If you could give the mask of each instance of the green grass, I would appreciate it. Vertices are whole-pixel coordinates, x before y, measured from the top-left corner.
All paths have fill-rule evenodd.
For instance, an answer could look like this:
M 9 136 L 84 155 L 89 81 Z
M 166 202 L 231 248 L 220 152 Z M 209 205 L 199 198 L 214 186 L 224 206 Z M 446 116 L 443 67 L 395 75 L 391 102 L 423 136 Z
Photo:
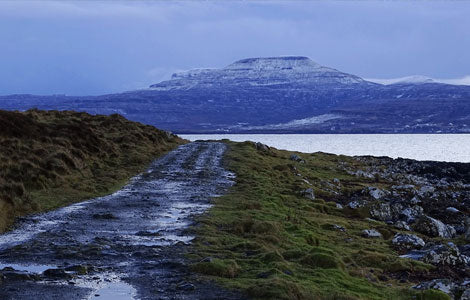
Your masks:
M 105 116 L 65 111 L 47 111 L 31 110 L 23 112 L 0 111 L 0 191 L 0 232 L 8 228 L 17 216 L 48 210 L 86 199 L 111 193 L 124 185 L 129 178 L 144 170 L 152 160 L 185 141 L 151 126 L 129 121 L 118 115 Z
M 414 299 L 444 299 L 441 292 L 418 293 L 410 290 L 411 282 L 400 283 L 395 275 L 401 272 L 425 274 L 434 267 L 423 263 L 399 258 L 396 252 L 392 249 L 390 239 L 396 231 L 384 223 L 365 220 L 366 215 L 354 215 L 350 211 L 337 209 L 333 200 L 344 201 L 352 194 L 370 185 L 380 186 L 385 184 L 378 179 L 359 178 L 349 175 L 337 166 L 342 163 L 357 167 L 361 163 L 349 157 L 319 153 L 311 154 L 298 153 L 306 162 L 300 163 L 289 160 L 291 152 L 274 150 L 260 152 L 251 142 L 239 143 L 227 142 L 230 147 L 225 160 L 226 167 L 237 174 L 236 183 L 227 194 L 214 200 L 214 205 L 207 214 L 199 219 L 193 254 L 188 256 L 193 262 L 193 270 L 229 288 L 241 290 L 254 299 Z M 361 236 L 361 230 L 374 228 L 383 233 L 385 239 L 366 239 Z M 300 190 L 313 186 L 317 199 L 312 201 L 302 196 Z M 328 183 L 334 183 L 334 177 L 341 181 L 341 193 L 335 195 Z M 335 229 L 334 224 L 345 227 L 345 232 Z M 307 184 L 303 179 L 308 180 L 312 185 Z

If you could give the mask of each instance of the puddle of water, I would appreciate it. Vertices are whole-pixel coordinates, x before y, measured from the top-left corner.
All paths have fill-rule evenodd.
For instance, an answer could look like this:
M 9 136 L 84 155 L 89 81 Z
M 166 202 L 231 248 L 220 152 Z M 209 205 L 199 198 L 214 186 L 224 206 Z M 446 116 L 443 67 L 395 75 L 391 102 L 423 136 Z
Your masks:
M 136 294 L 136 290 L 130 285 L 121 281 L 116 282 L 112 282 L 94 291 L 88 299 L 113 300 L 131 300 L 135 299 Z
M 25 271 L 31 273 L 41 273 L 48 269 L 52 269 L 56 268 L 56 266 L 46 265 L 32 265 L 14 264 L 10 264 L 0 263 L 0 270 L 6 267 L 10 267 L 18 271 Z

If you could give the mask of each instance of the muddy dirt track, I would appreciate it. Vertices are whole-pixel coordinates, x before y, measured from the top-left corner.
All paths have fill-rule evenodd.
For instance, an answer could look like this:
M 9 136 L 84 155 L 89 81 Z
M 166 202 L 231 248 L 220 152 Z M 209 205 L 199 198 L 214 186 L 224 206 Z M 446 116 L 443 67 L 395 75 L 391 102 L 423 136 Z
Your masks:
M 226 146 L 221 143 L 195 142 L 181 146 L 153 163 L 146 172 L 132 179 L 128 185 L 114 194 L 69 206 L 52 212 L 24 218 L 13 231 L 0 236 L 0 299 L 113 299 L 240 299 L 240 295 L 229 292 L 206 282 L 200 282 L 190 275 L 184 256 L 193 237 L 185 231 L 192 223 L 193 217 L 202 213 L 210 207 L 210 198 L 224 193 L 233 182 L 233 175 L 222 168 L 221 162 Z

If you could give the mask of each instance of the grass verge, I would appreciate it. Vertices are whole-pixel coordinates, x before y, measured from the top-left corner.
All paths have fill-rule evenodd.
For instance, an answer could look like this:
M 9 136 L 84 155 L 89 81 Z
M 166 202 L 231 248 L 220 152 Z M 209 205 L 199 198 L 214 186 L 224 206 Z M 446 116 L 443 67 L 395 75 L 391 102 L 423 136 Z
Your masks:
M 0 232 L 6 230 L 18 216 L 52 209 L 75 202 L 111 193 L 124 185 L 128 179 L 145 169 L 152 160 L 184 142 L 182 139 L 153 127 L 130 121 L 119 115 L 106 116 L 66 111 L 47 111 L 32 110 L 23 112 L 0 111 Z
M 434 267 L 420 262 L 399 258 L 391 246 L 390 240 L 395 232 L 387 224 L 368 220 L 359 215 L 352 215 L 345 209 L 338 209 L 334 200 L 339 200 L 368 186 L 381 184 L 373 179 L 354 177 L 337 167 L 344 161 L 351 166 L 361 164 L 352 158 L 321 153 L 304 154 L 272 149 L 267 150 L 258 149 L 252 142 L 236 143 L 226 141 L 230 147 L 226 155 L 226 167 L 237 175 L 236 183 L 227 195 L 214 199 L 214 205 L 207 214 L 199 219 L 193 254 L 188 256 L 193 262 L 192 269 L 229 288 L 240 290 L 253 299 L 449 299 L 445 294 L 435 291 L 420 293 L 410 290 L 411 282 L 400 282 L 396 275 L 402 272 L 425 274 Z M 385 238 L 373 239 L 362 237 L 361 230 L 373 228 L 381 232 Z M 316 195 L 315 200 L 306 198 L 304 190 L 312 187 Z M 289 159 L 292 154 L 301 156 L 304 163 Z

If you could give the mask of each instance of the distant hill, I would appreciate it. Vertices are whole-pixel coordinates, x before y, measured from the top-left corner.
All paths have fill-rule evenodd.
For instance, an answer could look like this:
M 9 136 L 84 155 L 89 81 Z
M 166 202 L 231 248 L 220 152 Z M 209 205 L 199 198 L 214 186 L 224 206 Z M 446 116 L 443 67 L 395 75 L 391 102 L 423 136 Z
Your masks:
M 433 80 L 415 76 L 387 84 L 380 84 L 318 64 L 306 57 L 296 56 L 283 57 L 251 58 L 238 61 L 221 69 L 197 69 L 174 74 L 170 80 L 151 85 L 148 89 L 98 96 L 83 97 L 14 95 L 0 97 L 0 108 L 22 110 L 32 108 L 86 111 L 95 114 L 123 114 L 126 118 L 180 133 L 243 133 L 247 132 L 320 133 L 455 133 L 470 132 L 470 86 L 452 85 L 437 82 Z
M 51 209 L 95 196 L 109 193 L 123 185 L 128 179 L 144 169 L 156 157 L 184 142 L 182 139 L 153 127 L 129 121 L 119 115 L 103 116 L 93 116 L 86 113 L 79 113 L 68 111 L 46 111 L 32 110 L 20 113 L 0 110 L 0 232 L 10 225 L 15 217 L 28 213 Z

